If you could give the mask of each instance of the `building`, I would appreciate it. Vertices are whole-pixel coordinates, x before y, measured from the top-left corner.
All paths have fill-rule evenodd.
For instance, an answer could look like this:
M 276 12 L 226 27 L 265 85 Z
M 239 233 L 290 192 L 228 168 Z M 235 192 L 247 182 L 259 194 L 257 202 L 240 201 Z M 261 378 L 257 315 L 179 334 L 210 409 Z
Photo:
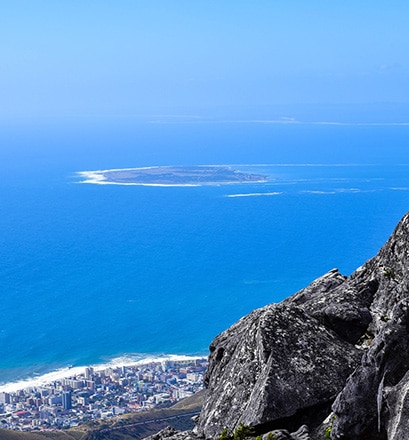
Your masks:
M 63 379 L 62 384 L 63 382 L 63 385 L 67 386 L 73 389 L 80 389 L 84 387 L 84 382 L 83 380 L 73 379 Z
M 92 367 L 88 367 L 86 368 L 85 369 L 85 377 L 87 380 L 91 380 L 93 376 L 94 372 L 94 369 Z
M 10 394 L 3 392 L 1 392 L 0 395 L 0 403 L 5 404 L 10 404 Z
M 64 391 L 62 397 L 63 410 L 68 410 L 72 409 L 72 393 L 69 391 Z
M 58 405 L 62 404 L 62 396 L 60 395 L 53 395 L 55 396 L 50 396 L 48 399 L 48 404 L 52 406 L 53 405 Z

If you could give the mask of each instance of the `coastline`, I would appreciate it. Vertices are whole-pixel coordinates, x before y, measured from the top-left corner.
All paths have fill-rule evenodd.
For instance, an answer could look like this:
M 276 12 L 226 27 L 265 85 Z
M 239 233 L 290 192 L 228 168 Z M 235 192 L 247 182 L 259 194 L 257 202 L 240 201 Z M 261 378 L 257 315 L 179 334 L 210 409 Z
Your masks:
M 61 368 L 57 370 L 51 371 L 36 377 L 29 377 L 25 379 L 0 384 L 0 393 L 11 393 L 30 388 L 42 387 L 59 380 L 79 375 L 87 368 L 91 368 L 98 372 L 110 368 L 114 369 L 124 367 L 141 366 L 156 362 L 175 361 L 192 361 L 200 359 L 207 358 L 207 355 L 182 355 L 174 354 L 152 355 L 126 355 L 114 358 L 108 362 L 104 363 L 80 366 L 69 366 Z

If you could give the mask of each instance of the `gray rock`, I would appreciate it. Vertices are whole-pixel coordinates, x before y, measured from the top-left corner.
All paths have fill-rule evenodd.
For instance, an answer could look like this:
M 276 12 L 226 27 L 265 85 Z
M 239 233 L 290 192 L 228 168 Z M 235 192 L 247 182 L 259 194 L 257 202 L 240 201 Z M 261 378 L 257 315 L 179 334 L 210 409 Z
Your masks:
M 355 343 L 363 336 L 372 320 L 372 316 L 369 308 L 378 289 L 380 283 L 371 274 L 368 280 L 362 277 L 350 278 L 349 279 L 339 274 L 338 269 L 333 269 L 306 288 L 284 301 L 285 304 L 290 305 L 295 304 L 303 307 L 305 311 L 317 319 L 324 325 L 334 331 L 343 339 L 351 343 Z
M 396 422 L 389 421 L 390 414 L 385 414 L 385 392 L 390 387 L 395 387 L 395 399 L 389 398 L 389 405 L 394 408 L 395 418 L 397 418 L 399 403 L 391 404 L 400 400 L 399 393 L 396 397 L 396 387 L 404 377 L 409 368 L 409 329 L 408 300 L 404 299 L 394 307 L 393 315 L 376 337 L 371 347 L 363 357 L 361 364 L 348 380 L 344 388 L 337 398 L 333 406 L 333 410 L 336 415 L 333 425 L 332 438 L 337 439 L 362 438 L 385 439 L 385 425 L 392 426 L 388 429 L 393 432 Z
M 409 431 L 409 371 L 398 384 L 386 390 L 386 405 L 389 416 L 386 420 L 386 428 L 388 440 L 407 440 Z
M 349 284 L 358 285 L 367 280 L 378 283 L 370 308 L 373 319 L 367 330 L 369 349 L 363 357 L 360 366 L 349 379 L 333 406 L 336 416 L 332 432 L 332 439 L 361 439 L 409 438 L 405 414 L 407 414 L 405 401 L 406 391 L 406 377 L 409 367 L 409 325 L 408 310 L 409 288 L 409 215 L 405 215 L 388 241 L 376 256 L 350 276 Z
M 336 267 L 328 272 L 312 282 L 310 285 L 291 296 L 282 302 L 284 304 L 289 304 L 302 305 L 304 304 L 318 301 L 326 294 L 333 291 L 335 288 L 343 284 L 347 280 L 347 276 L 342 275 Z
M 308 427 L 306 425 L 302 425 L 296 432 L 291 433 L 292 438 L 295 440 L 309 440 L 311 439 Z
M 263 435 L 262 438 L 264 440 L 294 440 L 293 438 L 287 430 L 273 430 L 268 433 Z
M 210 348 L 209 368 L 205 376 L 205 381 L 208 388 L 208 397 L 202 409 L 197 428 L 197 433 L 207 438 L 215 438 L 226 425 L 231 432 L 242 423 L 256 428 L 256 432 L 265 432 L 273 428 L 298 429 L 304 420 L 318 424 L 360 359 L 361 352 L 295 305 L 278 304 L 269 306 L 255 311 L 234 325 L 215 339 Z
M 316 313 L 315 316 L 326 326 L 332 329 L 343 339 L 354 344 L 363 336 L 369 325 L 372 320 L 372 316 L 368 308 L 359 308 L 350 304 L 334 304 L 324 307 L 320 313 Z
M 151 436 L 145 438 L 144 440 L 197 440 L 197 437 L 190 431 L 185 431 L 181 432 L 176 430 L 172 427 L 168 427 Z

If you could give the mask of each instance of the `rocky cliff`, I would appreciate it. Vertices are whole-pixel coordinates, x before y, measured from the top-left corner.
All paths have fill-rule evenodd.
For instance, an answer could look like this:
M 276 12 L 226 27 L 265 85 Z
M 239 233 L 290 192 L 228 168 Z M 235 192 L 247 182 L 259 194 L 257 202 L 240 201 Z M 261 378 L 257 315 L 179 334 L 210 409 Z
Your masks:
M 194 432 L 179 434 L 177 438 L 217 438 L 225 427 L 224 438 L 243 432 L 243 426 L 250 427 L 251 435 L 277 439 L 310 440 L 327 438 L 349 440 L 409 439 L 409 213 L 398 225 L 390 238 L 377 255 L 355 271 L 351 276 L 345 277 L 335 269 L 322 276 L 307 287 L 279 304 L 272 304 L 253 312 L 216 337 L 210 346 L 209 367 L 205 377 L 207 396 Z M 167 438 L 176 435 L 168 432 Z

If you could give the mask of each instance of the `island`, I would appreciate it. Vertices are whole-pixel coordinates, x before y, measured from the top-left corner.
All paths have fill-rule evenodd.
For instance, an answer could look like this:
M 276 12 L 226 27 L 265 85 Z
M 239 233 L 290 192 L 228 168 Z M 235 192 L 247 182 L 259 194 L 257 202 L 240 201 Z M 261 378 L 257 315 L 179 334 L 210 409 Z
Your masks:
M 235 169 L 231 166 L 213 165 L 202 165 L 198 166 L 156 166 L 140 168 L 131 168 L 78 172 L 77 174 L 83 178 L 82 183 L 107 184 L 134 185 L 163 186 L 190 186 L 211 185 L 267 182 L 267 176 L 250 172 L 246 172 Z

